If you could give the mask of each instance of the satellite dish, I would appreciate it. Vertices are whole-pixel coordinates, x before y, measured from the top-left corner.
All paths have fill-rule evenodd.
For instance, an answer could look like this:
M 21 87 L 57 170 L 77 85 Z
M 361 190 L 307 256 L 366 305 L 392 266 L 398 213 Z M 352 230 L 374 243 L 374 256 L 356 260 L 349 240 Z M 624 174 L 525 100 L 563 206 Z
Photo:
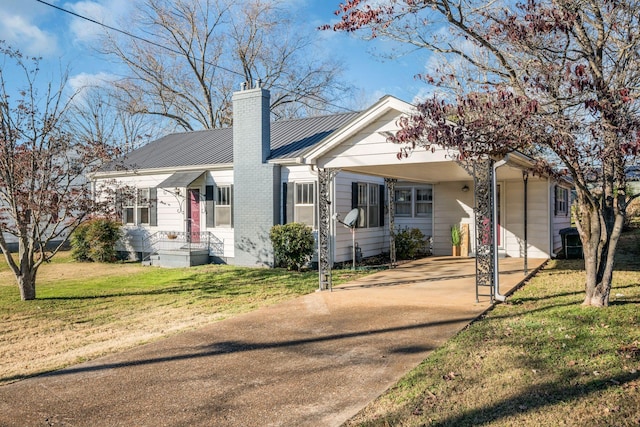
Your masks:
M 343 222 L 344 225 L 349 228 L 354 228 L 358 219 L 359 213 L 359 212 L 358 208 L 354 208 L 347 214 Z

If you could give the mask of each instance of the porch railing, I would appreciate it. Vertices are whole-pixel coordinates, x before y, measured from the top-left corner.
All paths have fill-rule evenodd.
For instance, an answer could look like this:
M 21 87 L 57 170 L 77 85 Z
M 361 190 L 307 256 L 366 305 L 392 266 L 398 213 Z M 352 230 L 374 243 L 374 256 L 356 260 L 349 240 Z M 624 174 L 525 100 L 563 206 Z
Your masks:
M 186 232 L 158 231 L 144 238 L 142 244 L 142 261 L 149 261 L 152 255 L 156 254 L 160 251 L 192 251 L 207 250 L 210 256 L 224 257 L 224 242 L 210 232 Z

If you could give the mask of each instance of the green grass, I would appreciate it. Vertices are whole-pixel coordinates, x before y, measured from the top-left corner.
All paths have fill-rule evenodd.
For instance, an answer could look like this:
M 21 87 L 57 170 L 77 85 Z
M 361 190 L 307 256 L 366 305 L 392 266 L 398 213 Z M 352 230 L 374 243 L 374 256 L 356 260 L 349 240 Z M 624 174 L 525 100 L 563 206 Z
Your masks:
M 584 298 L 583 262 L 572 260 L 554 261 L 506 302 L 498 305 L 483 318 L 461 332 L 350 421 L 348 425 L 375 426 L 612 426 L 639 426 L 640 419 L 640 232 L 627 233 L 620 249 L 610 307 L 601 309 L 580 306 Z

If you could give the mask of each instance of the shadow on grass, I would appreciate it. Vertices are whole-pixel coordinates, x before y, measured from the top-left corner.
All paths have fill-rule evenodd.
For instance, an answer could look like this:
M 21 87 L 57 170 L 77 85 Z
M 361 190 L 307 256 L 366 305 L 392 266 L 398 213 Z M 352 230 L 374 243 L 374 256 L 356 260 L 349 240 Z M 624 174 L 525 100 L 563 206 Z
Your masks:
M 550 405 L 575 401 L 597 392 L 606 390 L 612 387 L 618 387 L 636 380 L 640 378 L 640 373 L 636 372 L 621 375 L 595 379 L 585 384 L 579 385 L 569 385 L 570 376 L 561 378 L 556 381 L 530 387 L 515 397 L 498 402 L 490 406 L 466 411 L 459 415 L 450 417 L 429 425 L 442 427 L 449 426 L 474 426 L 486 424 L 526 412 L 535 411 Z
M 306 273 L 284 272 L 280 270 L 252 269 L 235 269 L 230 271 L 212 272 L 196 272 L 190 275 L 172 280 L 173 285 L 165 286 L 161 285 L 157 288 L 126 290 L 89 295 L 52 296 L 36 298 L 40 301 L 71 300 L 88 300 L 134 296 L 146 296 L 170 294 L 182 294 L 197 291 L 201 292 L 206 296 L 231 296 L 244 293 L 241 288 L 258 284 L 262 282 L 269 283 L 278 279 L 282 279 L 279 284 L 286 287 L 293 286 L 287 283 L 292 278 L 296 280 L 294 287 L 303 287 L 305 281 L 316 283 L 316 275 L 310 275 Z

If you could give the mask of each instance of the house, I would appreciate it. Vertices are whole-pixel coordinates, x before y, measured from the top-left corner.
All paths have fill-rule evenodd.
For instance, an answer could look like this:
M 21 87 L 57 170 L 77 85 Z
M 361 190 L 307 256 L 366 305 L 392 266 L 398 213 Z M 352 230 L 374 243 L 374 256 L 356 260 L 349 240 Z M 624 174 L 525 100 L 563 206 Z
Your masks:
M 269 91 L 257 86 L 234 93 L 233 100 L 234 126 L 230 128 L 170 134 L 134 151 L 120 161 L 126 168 L 110 167 L 93 176 L 97 186 L 114 185 L 132 190 L 116 199 L 127 234 L 120 250 L 161 265 L 189 265 L 210 260 L 245 266 L 273 266 L 274 260 L 268 234 L 272 225 L 294 221 L 308 224 L 318 232 L 321 259 L 337 262 L 352 260 L 352 232 L 334 220 L 337 214 L 343 216 L 356 207 L 359 212 L 355 241 L 364 258 L 390 251 L 390 228 L 418 228 L 431 237 L 433 255 L 451 255 L 450 230 L 454 224 L 467 224 L 469 243 L 466 255 L 478 254 L 477 219 L 474 210 L 480 193 L 472 171 L 455 161 L 446 149 L 416 150 L 407 158 L 398 161 L 399 146 L 387 142 L 387 136 L 397 129 L 397 118 L 411 111 L 412 105 L 388 95 L 364 111 L 271 122 Z M 554 256 L 562 246 L 558 230 L 570 226 L 570 185 L 552 178 L 529 175 L 525 172 L 534 165 L 531 159 L 518 152 L 492 165 L 494 176 L 496 246 L 500 256 L 546 258 Z M 176 257 L 180 251 L 187 252 L 186 258 Z

